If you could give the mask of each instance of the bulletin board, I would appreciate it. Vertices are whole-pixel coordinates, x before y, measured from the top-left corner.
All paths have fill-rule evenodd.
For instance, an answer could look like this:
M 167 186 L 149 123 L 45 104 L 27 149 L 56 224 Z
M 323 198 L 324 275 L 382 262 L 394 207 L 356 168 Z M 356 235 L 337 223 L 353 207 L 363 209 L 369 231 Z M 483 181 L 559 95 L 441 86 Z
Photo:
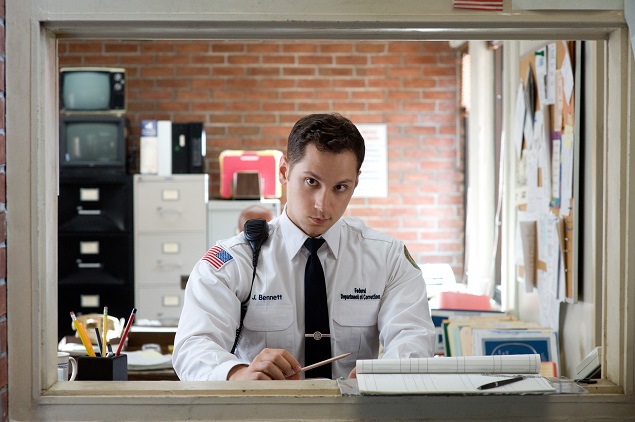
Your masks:
M 553 308 L 555 302 L 577 302 L 577 269 L 576 224 L 575 215 L 577 199 L 579 154 L 578 137 L 579 118 L 577 114 L 580 82 L 576 80 L 576 59 L 578 55 L 576 41 L 552 41 L 521 57 L 519 65 L 520 82 L 517 93 L 514 140 L 516 144 L 518 177 L 516 202 L 518 211 L 516 258 L 518 279 L 525 284 L 527 291 L 537 288 L 541 297 L 541 306 Z M 552 323 L 557 330 L 557 315 Z

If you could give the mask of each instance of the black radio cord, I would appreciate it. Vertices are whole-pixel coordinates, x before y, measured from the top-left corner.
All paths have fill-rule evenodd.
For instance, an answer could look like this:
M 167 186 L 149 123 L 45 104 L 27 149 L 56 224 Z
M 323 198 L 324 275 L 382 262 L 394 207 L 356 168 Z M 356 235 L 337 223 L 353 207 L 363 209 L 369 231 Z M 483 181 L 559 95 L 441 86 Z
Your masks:
M 249 243 L 252 249 L 252 259 L 253 271 L 251 284 L 249 292 L 245 300 L 241 302 L 241 310 L 239 327 L 236 330 L 235 340 L 230 353 L 234 354 L 242 332 L 244 319 L 247 311 L 256 274 L 257 265 L 261 246 L 268 237 L 268 225 L 265 219 L 260 218 L 247 221 L 245 224 L 244 235 L 246 239 Z

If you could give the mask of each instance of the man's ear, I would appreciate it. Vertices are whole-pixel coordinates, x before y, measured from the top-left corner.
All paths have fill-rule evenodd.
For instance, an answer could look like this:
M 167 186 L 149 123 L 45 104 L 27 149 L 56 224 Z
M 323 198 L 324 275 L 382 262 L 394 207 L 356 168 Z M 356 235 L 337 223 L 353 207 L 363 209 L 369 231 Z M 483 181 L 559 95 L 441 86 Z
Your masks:
M 288 179 L 289 165 L 288 161 L 285 156 L 283 156 L 280 161 L 278 177 L 279 177 L 280 184 L 285 185 Z

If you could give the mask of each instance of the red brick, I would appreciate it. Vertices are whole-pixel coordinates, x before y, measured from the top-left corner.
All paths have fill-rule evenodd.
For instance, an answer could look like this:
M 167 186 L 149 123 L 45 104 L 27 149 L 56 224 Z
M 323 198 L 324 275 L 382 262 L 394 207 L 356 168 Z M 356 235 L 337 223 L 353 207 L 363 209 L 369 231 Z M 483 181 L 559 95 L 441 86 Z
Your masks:
M 120 65 L 119 57 L 107 56 L 103 57 L 101 56 L 85 56 L 83 62 L 84 65 L 89 66 L 93 66 L 97 67 L 102 66 L 116 66 Z
M 215 43 L 211 45 L 211 51 L 215 53 L 241 53 L 245 51 L 245 46 L 241 43 L 227 42 L 229 43 Z
M 149 41 L 141 44 L 141 54 L 168 53 L 174 53 L 176 50 L 176 45 L 172 43 L 169 43 L 161 41 Z
M 167 77 L 173 77 L 175 74 L 174 68 L 169 66 L 150 66 L 142 68 L 141 73 L 141 78 Z
M 351 94 L 351 98 L 356 101 L 383 101 L 387 98 L 383 91 L 352 91 Z
M 380 42 L 382 43 L 370 42 L 360 42 L 355 45 L 355 53 L 367 53 L 378 54 L 386 52 L 387 48 L 386 47 L 386 43 Z
M 7 322 L 5 318 L 0 318 L 0 354 L 3 354 L 7 352 Z
M 298 64 L 303 65 L 329 65 L 333 64 L 333 59 L 331 56 L 309 55 L 304 56 L 298 56 Z
M 234 77 L 238 76 L 242 76 L 246 74 L 246 69 L 242 67 L 238 66 L 226 67 L 215 67 L 211 68 L 211 75 L 218 76 Z
M 321 77 L 328 77 L 332 76 L 337 77 L 346 77 L 353 76 L 354 69 L 350 67 L 319 67 L 318 70 L 318 75 Z
M 293 43 L 283 44 L 282 49 L 283 53 L 313 53 L 317 52 L 317 47 L 316 43 L 310 42 L 312 43 L 299 42 Z
M 175 69 L 175 73 L 177 77 L 206 77 L 210 75 L 210 67 L 206 66 L 176 66 Z
M 3 387 L 8 385 L 8 361 L 7 356 L 8 355 L 4 354 L 0 356 L 0 388 L 4 388 Z
M 312 76 L 317 73 L 317 69 L 313 67 L 283 67 L 282 72 L 283 76 Z
M 363 80 L 355 79 L 334 79 L 330 80 L 323 81 L 327 84 L 330 83 L 333 88 L 345 88 L 349 89 L 362 88 L 366 88 L 365 82 Z
M 385 78 L 387 75 L 387 68 L 379 66 L 375 67 L 363 68 L 356 68 L 356 75 L 361 78 L 361 77 L 370 78 Z
M 208 42 L 202 41 L 188 41 L 184 44 L 178 44 L 176 49 L 179 54 L 201 54 L 208 53 L 210 50 Z
M 67 48 L 69 54 L 80 54 L 84 55 L 93 53 L 94 54 L 98 54 L 102 53 L 103 47 L 101 43 L 95 42 L 96 43 L 88 42 L 80 42 L 68 41 Z
M 6 282 L 2 281 L 0 283 L 0 316 L 4 316 L 7 312 L 7 289 Z M 0 250 L 0 257 L 3 258 L 3 262 L 6 262 L 6 247 L 2 247 Z M 6 277 L 6 270 L 5 275 Z
M 194 55 L 189 57 L 189 63 L 197 65 L 221 65 L 229 63 L 225 56 L 213 55 Z M 182 56 L 175 56 L 176 59 L 181 58 L 180 64 L 184 62 L 183 61 Z
M 139 53 L 139 47 L 137 43 L 124 42 L 120 42 L 114 43 L 108 42 L 104 44 L 103 49 L 105 54 L 109 54 L 112 53 L 116 54 L 129 53 Z
M 344 53 L 348 54 L 352 53 L 353 49 L 353 44 L 346 42 L 344 43 L 320 43 L 319 48 L 320 53 L 325 54 L 331 54 Z
M 396 66 L 401 65 L 402 61 L 401 57 L 397 55 L 381 55 L 377 56 L 371 56 L 371 64 L 375 66 Z
M 261 59 L 263 64 L 267 64 L 272 65 L 272 64 L 281 65 L 292 65 L 295 63 L 295 59 L 293 56 L 277 55 L 265 55 L 261 57 Z
M 277 54 L 281 52 L 281 45 L 278 43 L 272 43 L 266 42 L 263 43 L 246 44 L 246 49 L 247 53 L 265 54 L 264 57 Z

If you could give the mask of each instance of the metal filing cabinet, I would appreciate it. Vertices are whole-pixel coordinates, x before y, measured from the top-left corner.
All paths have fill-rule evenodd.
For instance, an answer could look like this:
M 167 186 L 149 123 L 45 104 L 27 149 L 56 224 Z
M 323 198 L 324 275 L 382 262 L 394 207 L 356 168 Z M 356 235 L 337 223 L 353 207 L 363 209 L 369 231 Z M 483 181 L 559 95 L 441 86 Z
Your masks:
M 69 312 L 73 311 L 78 315 L 92 313 L 103 313 L 103 306 L 108 306 L 110 315 L 123 318 L 130 313 L 134 303 L 133 239 L 132 194 L 132 176 L 94 176 L 86 177 L 61 175 L 58 207 L 58 336 L 73 335 L 73 331 Z
M 134 175 L 134 181 L 135 285 L 135 302 L 137 309 L 137 320 L 146 319 L 158 321 L 163 325 L 176 325 L 182 308 L 184 292 L 184 284 L 195 264 L 206 253 L 206 205 L 208 194 L 208 176 L 204 174 L 181 174 L 172 176 Z

